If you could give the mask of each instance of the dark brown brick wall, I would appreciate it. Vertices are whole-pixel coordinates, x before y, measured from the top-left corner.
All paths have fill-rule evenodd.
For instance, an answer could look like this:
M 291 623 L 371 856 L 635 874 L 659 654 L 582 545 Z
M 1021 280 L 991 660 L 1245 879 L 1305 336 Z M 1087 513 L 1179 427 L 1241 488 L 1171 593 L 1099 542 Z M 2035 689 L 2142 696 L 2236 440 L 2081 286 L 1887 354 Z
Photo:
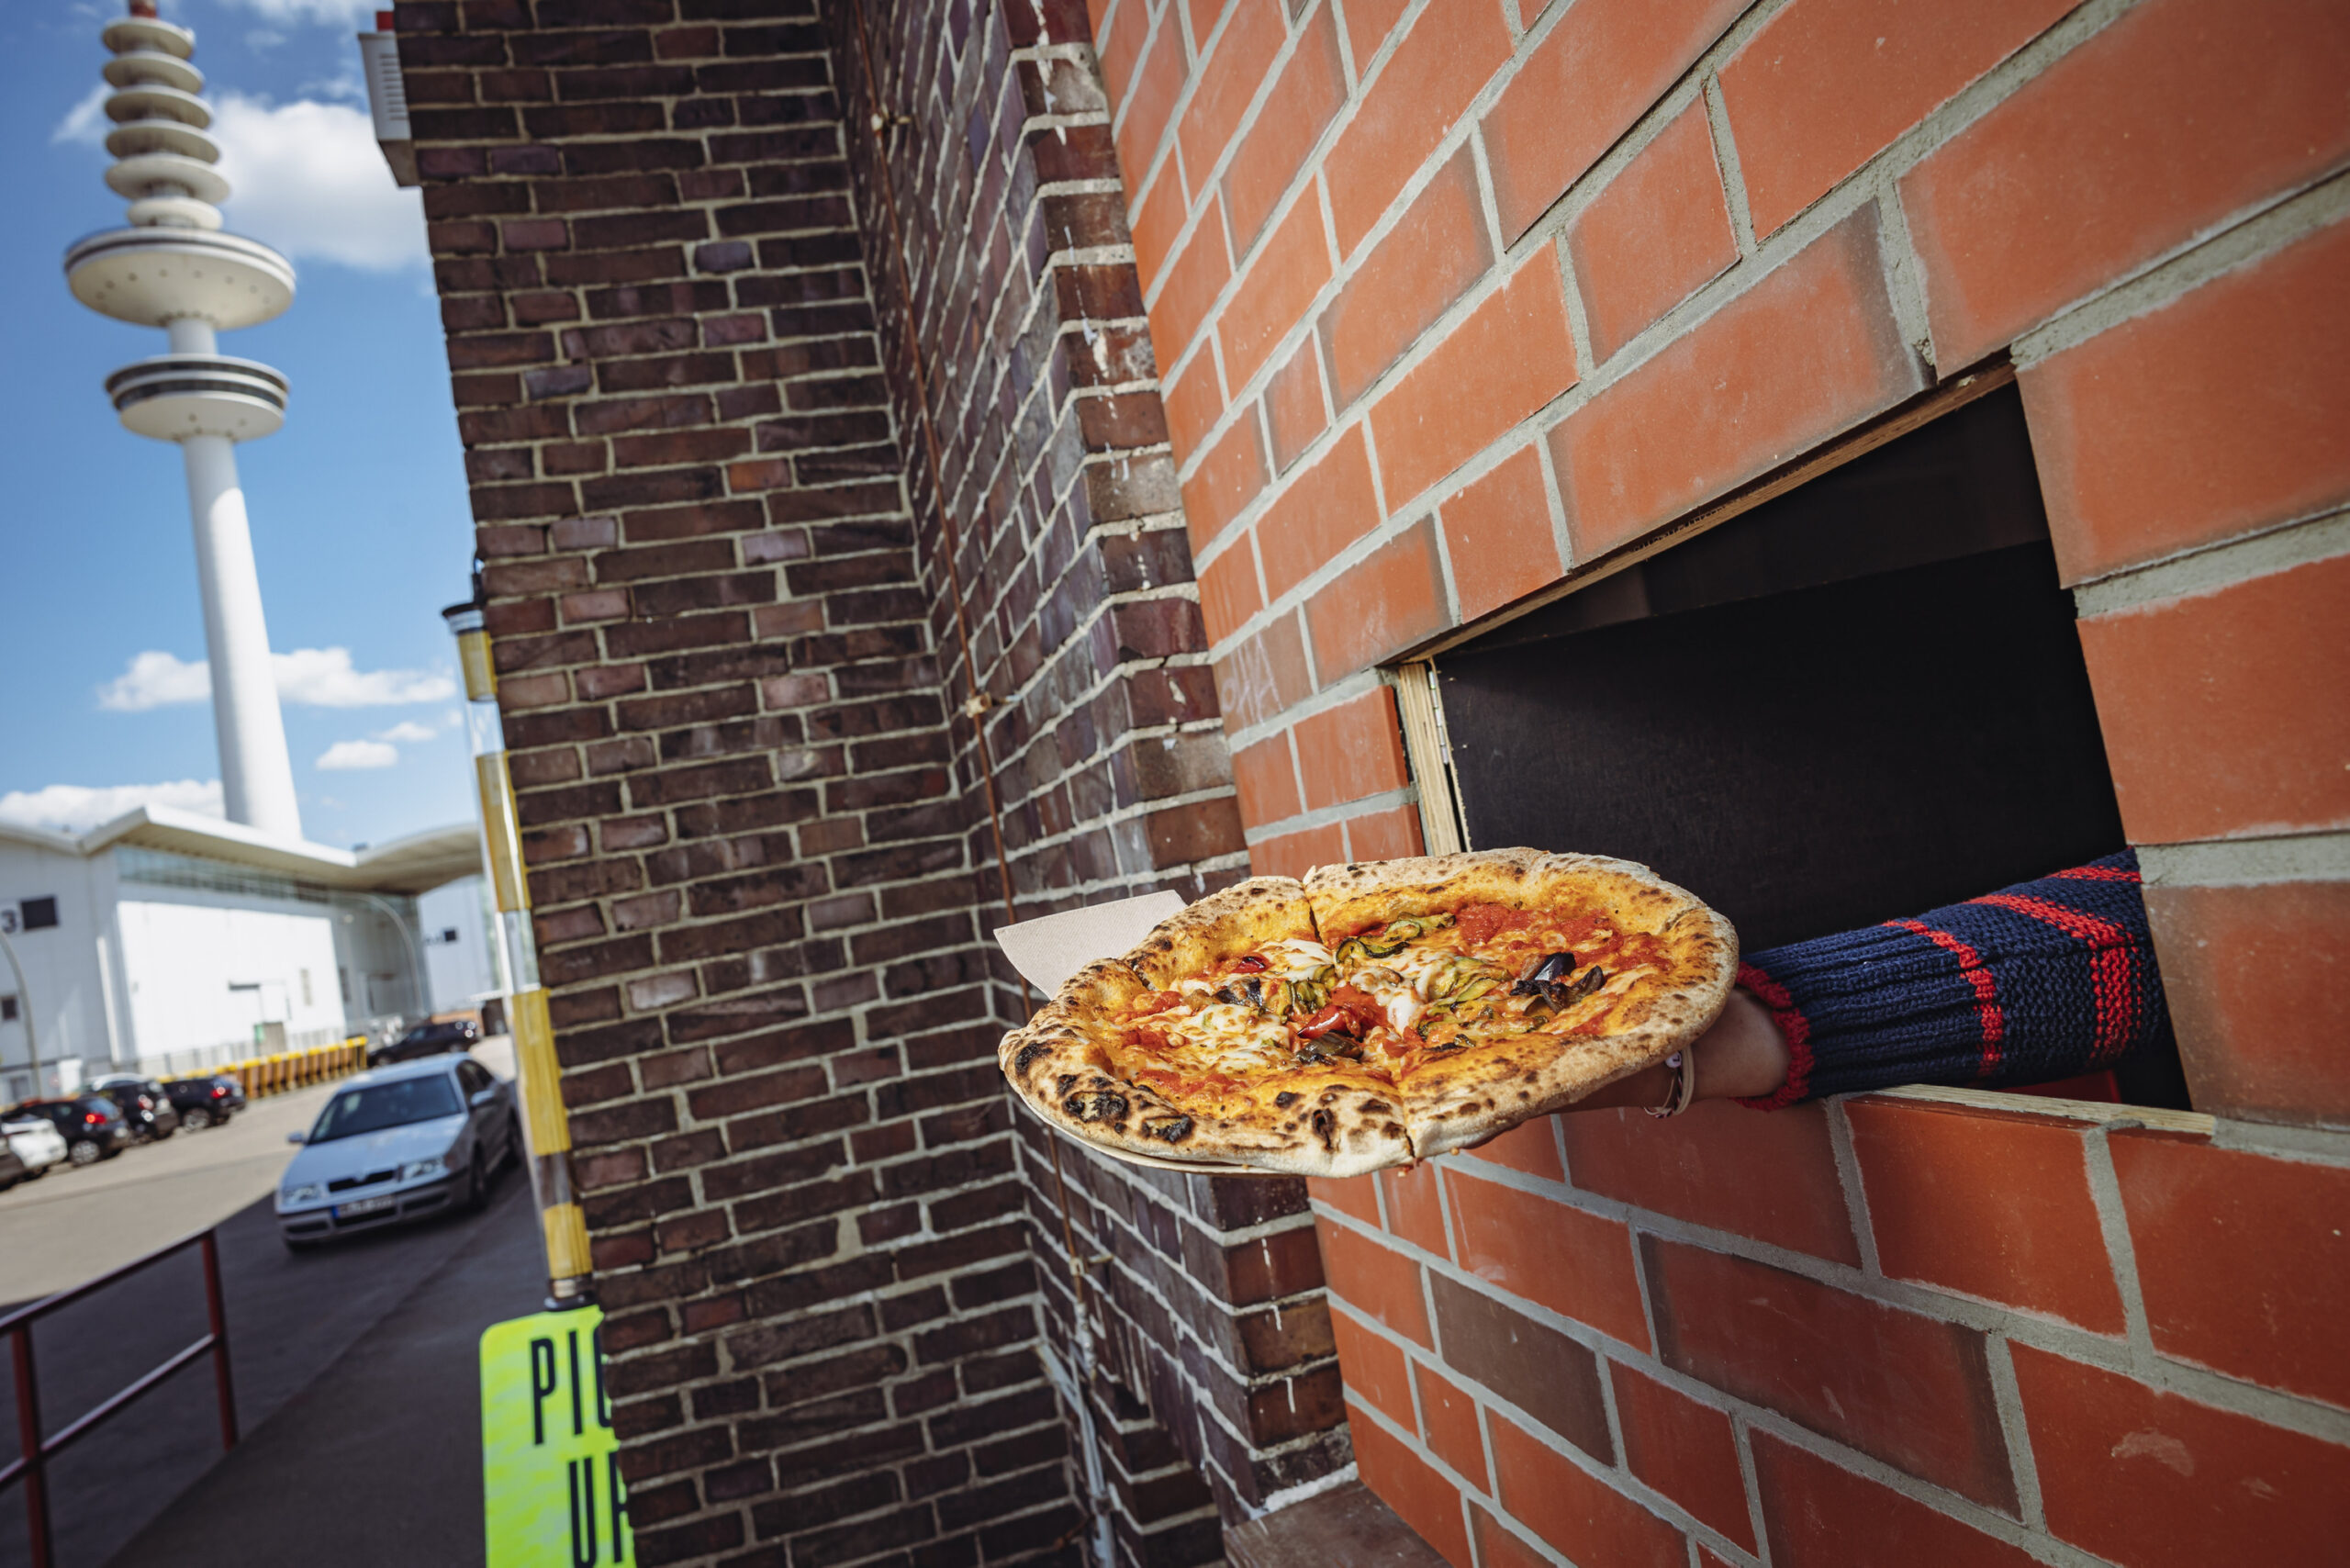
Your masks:
M 876 136 L 855 9 L 829 11 L 851 129 L 854 188 L 882 305 L 880 331 L 926 553 L 948 548 L 920 436 L 925 416 L 911 372 L 921 346 L 957 567 L 929 577 L 935 595 L 961 589 L 975 674 L 950 663 L 947 696 L 958 708 L 979 690 L 1018 911 L 1024 917 L 1169 886 L 1192 898 L 1248 874 L 1225 742 L 1101 80 L 1079 0 L 1016 0 L 976 11 L 919 0 L 862 0 L 886 128 Z M 1131 1562 L 1174 1564 L 1220 1559 L 1220 1529 L 1350 1458 L 1304 1183 L 1157 1176 L 1060 1144 L 1058 1179 L 1043 1126 L 1024 1114 L 1018 1123 L 1046 1309 L 1046 1348 L 1068 1386 L 1085 1385 L 1120 1547 Z M 1064 1206 L 1081 1257 L 1093 1258 L 1080 1307 L 1063 1238 Z M 954 604 L 937 598 L 931 617 L 942 649 L 955 646 Z M 1076 1350 L 1080 1309 L 1097 1353 L 1091 1379 Z M 998 991 L 1007 1023 L 1023 1015 L 1010 984 Z M 968 745 L 958 755 L 962 778 L 976 779 L 979 764 Z
M 866 18 L 891 120 L 875 135 L 855 11 L 789 0 L 470 0 L 400 6 L 399 28 L 543 954 L 610 1345 L 644 1562 L 957 1564 L 1075 1557 L 1097 1509 L 1129 1562 L 1218 1562 L 1222 1527 L 1350 1458 L 1303 1185 L 1158 1176 L 1093 1159 L 1013 1113 L 991 1047 L 1031 1002 L 987 938 L 1011 897 L 1022 917 L 1167 886 L 1193 898 L 1246 874 L 1247 859 L 1101 85 L 1080 4 L 874 4 Z
M 1036 1353 L 1038 1290 L 1009 1109 L 991 1056 L 1002 1024 L 974 913 L 984 893 L 979 800 L 958 780 L 928 587 L 906 500 L 822 29 L 805 0 L 472 0 L 398 8 L 456 403 L 467 457 L 544 972 L 551 990 L 643 1562 L 961 1564 L 1058 1558 L 1080 1517 L 1069 1493 L 1064 1422 Z

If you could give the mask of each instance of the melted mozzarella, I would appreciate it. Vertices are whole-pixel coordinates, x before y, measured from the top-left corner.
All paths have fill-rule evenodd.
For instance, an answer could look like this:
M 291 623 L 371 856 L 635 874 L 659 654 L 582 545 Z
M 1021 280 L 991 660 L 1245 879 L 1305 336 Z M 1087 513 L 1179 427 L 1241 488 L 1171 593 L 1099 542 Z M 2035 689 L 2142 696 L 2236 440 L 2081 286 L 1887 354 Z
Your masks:
M 1250 1008 L 1217 1002 L 1200 1009 L 1191 1019 L 1185 1034 L 1213 1049 L 1219 1063 L 1232 1068 L 1274 1068 L 1286 1064 L 1287 1032 L 1283 1024 Z
M 1271 972 L 1291 980 L 1304 979 L 1333 962 L 1332 954 L 1320 942 L 1292 938 L 1270 943 L 1260 951 Z

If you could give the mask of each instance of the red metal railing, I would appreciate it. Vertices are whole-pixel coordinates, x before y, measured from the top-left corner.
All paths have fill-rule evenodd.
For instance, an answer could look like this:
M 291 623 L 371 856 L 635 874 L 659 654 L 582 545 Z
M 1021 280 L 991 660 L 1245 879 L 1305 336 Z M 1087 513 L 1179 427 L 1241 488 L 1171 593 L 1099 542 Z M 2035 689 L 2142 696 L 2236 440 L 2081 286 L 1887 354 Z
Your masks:
M 54 1568 L 46 1479 L 46 1466 L 58 1454 L 207 1351 L 212 1355 L 223 1448 L 233 1448 L 239 1440 L 216 1229 L 206 1229 L 83 1284 L 50 1295 L 0 1319 L 0 1335 L 11 1338 L 20 1457 L 0 1470 L 0 1493 L 21 1480 L 25 1486 L 32 1568 Z M 42 1436 L 32 1331 L 36 1321 L 85 1296 L 195 1246 L 201 1249 L 204 1262 L 208 1332 L 50 1438 Z

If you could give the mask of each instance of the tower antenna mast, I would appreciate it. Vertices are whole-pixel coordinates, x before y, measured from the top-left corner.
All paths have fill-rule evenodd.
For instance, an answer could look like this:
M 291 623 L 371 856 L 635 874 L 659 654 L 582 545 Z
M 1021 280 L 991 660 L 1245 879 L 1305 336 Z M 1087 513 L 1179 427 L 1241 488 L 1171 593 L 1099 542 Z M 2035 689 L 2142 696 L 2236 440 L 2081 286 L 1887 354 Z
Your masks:
M 271 320 L 290 307 L 296 288 L 294 266 L 270 246 L 224 232 L 218 206 L 231 188 L 217 169 L 218 148 L 205 133 L 211 122 L 190 30 L 159 19 L 153 0 L 129 0 L 129 14 L 106 27 L 108 136 L 108 187 L 129 201 L 126 227 L 88 236 L 68 250 L 64 269 L 76 299 L 113 319 L 165 330 L 169 352 L 121 367 L 105 384 L 123 425 L 136 433 L 181 446 L 194 531 L 227 818 L 284 838 L 302 835 L 235 445 L 274 433 L 283 424 L 289 384 L 275 368 L 218 353 L 217 334 Z

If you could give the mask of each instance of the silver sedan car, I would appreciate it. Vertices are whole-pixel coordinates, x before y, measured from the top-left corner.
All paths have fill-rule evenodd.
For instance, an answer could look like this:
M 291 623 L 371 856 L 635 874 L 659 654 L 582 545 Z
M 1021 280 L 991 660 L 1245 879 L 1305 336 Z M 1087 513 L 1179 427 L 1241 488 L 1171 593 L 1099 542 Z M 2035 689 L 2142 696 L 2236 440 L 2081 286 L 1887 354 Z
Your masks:
M 412 1220 L 456 1207 L 476 1211 L 485 1203 L 492 1178 L 509 1162 L 520 1163 L 523 1144 L 512 1087 L 467 1056 L 452 1055 L 372 1070 L 346 1081 L 307 1134 L 291 1134 L 288 1140 L 304 1145 L 281 1180 L 275 1206 L 286 1248 L 299 1251 L 331 1238 Z

